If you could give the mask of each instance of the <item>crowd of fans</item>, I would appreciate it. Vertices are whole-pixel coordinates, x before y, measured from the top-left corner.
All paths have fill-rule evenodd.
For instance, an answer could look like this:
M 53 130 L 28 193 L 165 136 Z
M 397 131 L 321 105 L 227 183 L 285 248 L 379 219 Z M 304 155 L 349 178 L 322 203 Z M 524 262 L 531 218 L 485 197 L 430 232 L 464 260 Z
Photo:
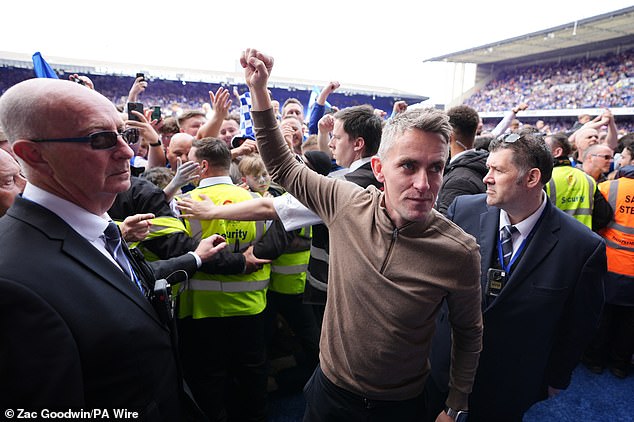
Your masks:
M 479 384 L 468 407 L 477 422 L 504 411 L 515 421 L 534 403 L 567 388 L 573 370 L 588 344 L 583 363 L 596 374 L 608 367 L 617 378 L 628 378 L 632 356 L 631 328 L 599 316 L 602 306 L 609 305 L 604 315 L 634 317 L 632 289 L 627 287 L 628 298 L 615 289 L 612 303 L 601 296 L 606 269 L 617 280 L 632 280 L 631 247 L 625 259 L 616 245 L 605 256 L 605 244 L 591 230 L 608 239 L 625 225 L 630 234 L 634 220 L 615 226 L 632 186 L 632 118 L 617 118 L 611 110 L 634 105 L 631 94 L 633 50 L 620 55 L 506 71 L 462 105 L 444 111 L 407 106 L 415 99 L 343 94 L 336 80 L 321 88 L 312 110 L 307 110 L 311 91 L 268 87 L 262 74 L 273 66 L 269 57 L 252 53 L 241 61 L 249 86 L 154 79 L 144 76 L 59 74 L 60 79 L 75 81 L 104 95 L 94 95 L 70 82 L 32 80 L 32 70 L 0 66 L 0 94 L 13 87 L 0 102 L 0 118 L 7 134 L 0 147 L 17 188 L 8 192 L 5 210 L 33 206 L 29 201 L 60 199 L 73 203 L 73 188 L 83 168 L 105 159 L 131 162 L 133 178 L 123 180 L 98 207 L 89 202 L 78 204 L 88 212 L 118 220 L 121 233 L 104 234 L 104 255 L 126 274 L 124 288 L 133 280 L 136 300 L 155 286 L 153 278 L 141 272 L 153 260 L 156 275 L 169 279 L 180 270 L 190 277 L 173 291 L 180 295 L 176 316 L 156 305 L 162 323 L 180 336 L 155 335 L 175 352 L 161 358 L 168 366 L 163 413 L 181 414 L 178 378 L 184 376 L 201 409 L 210 419 L 266 420 L 267 391 L 295 392 L 348 370 L 381 381 L 370 404 L 384 399 L 405 404 L 398 415 L 422 414 L 383 384 L 392 375 L 398 382 L 420 372 L 408 388 L 419 393 L 428 370 L 407 357 L 408 345 L 433 334 L 437 316 L 429 311 L 424 328 L 405 329 L 404 347 L 386 340 L 394 332 L 388 325 L 367 329 L 385 303 L 393 319 L 407 321 L 420 310 L 420 298 L 435 297 L 435 313 L 444 297 L 451 313 L 458 309 L 466 316 L 463 334 L 437 329 L 456 350 L 432 360 L 432 378 L 450 355 L 468 391 L 480 355 Z M 491 264 L 484 305 L 512 299 L 523 306 L 512 324 L 490 313 L 482 335 L 479 259 L 474 237 L 481 241 L 479 213 L 486 203 L 505 212 L 488 211 L 489 227 L 510 223 Z M 288 323 L 299 344 L 294 351 L 297 372 L 268 368 L 280 322 Z M 459 415 L 467 408 L 467 396 L 457 398 L 452 382 L 432 379 L 440 390 L 428 417 Z M 44 134 L 21 138 L 13 113 L 24 104 L 25 121 L 42 131 L 76 118 L 74 107 L 85 110 L 73 135 Z M 600 115 L 547 121 L 521 117 L 524 110 L 602 108 Z M 367 289 L 367 294 L 328 293 L 329 308 L 324 318 L 325 299 L 312 303 L 304 295 L 317 280 L 322 291 Z M 130 373 L 96 348 L 81 351 L 81 361 L 107 361 L 115 375 Z M 378 228 L 385 245 L 363 251 L 366 219 Z M 398 288 L 377 300 L 378 310 L 364 304 L 376 293 L 373 286 L 391 277 Z M 562 229 L 545 260 L 536 244 L 555 233 L 547 223 L 562 221 Z M 86 135 L 79 129 L 93 117 L 121 124 Z M 527 367 L 518 368 L 516 356 L 526 350 L 520 341 L 541 346 Z M 519 258 L 535 266 L 529 279 L 509 278 Z M 427 256 L 432 249 L 450 272 L 419 262 L 413 272 L 414 257 Z M 80 186 L 82 193 L 100 193 L 98 167 Z M 589 331 L 600 324 L 623 331 L 605 341 Z M 403 312 L 398 301 L 411 270 L 416 278 Z M 375 252 L 391 251 L 389 271 L 373 267 Z M 326 404 L 313 391 L 306 414 L 317 415 Z M 467 250 L 472 269 L 454 266 L 455 250 Z M 126 329 L 115 327 L 113 345 L 125 350 L 128 345 Z M 506 388 L 495 379 L 522 370 L 521 381 Z M 4 217 L 5 233 L 20 233 L 26 225 Z M 505 118 L 483 122 L 477 112 L 505 111 Z M 502 400 L 507 409 L 487 406 L 504 389 L 512 400 Z M 40 235 L 24 245 L 38 242 L 57 254 L 58 245 Z M 79 331 L 80 338 L 100 339 L 109 329 Z M 571 265 L 562 260 L 573 242 L 581 251 Z M 138 243 L 137 254 L 125 254 L 120 237 Z M 441 213 L 466 230 L 440 234 L 439 226 L 451 231 Z M 95 404 L 98 390 L 87 383 L 86 405 Z M 381 360 L 366 359 L 367 343 L 380 350 Z M 251 112 L 241 110 L 241 95 L 251 91 Z M 142 102 L 141 111 L 118 113 L 110 102 L 123 112 L 126 104 Z M 14 401 L 31 395 L 31 385 L 15 389 Z M 257 144 L 246 131 L 249 118 L 259 130 Z M 584 183 L 573 192 L 561 192 L 576 176 Z M 499 295 L 507 281 L 525 290 Z M 343 251 L 357 257 L 349 261 L 372 264 L 350 269 Z M 65 222 L 50 214 L 41 217 L 66 230 Z M 53 179 L 50 193 L 33 189 L 48 179 Z M 148 318 L 135 308 L 127 312 L 146 325 Z M 560 309 L 560 321 L 542 311 L 547 307 Z M 27 187 L 12 154 L 26 167 Z M 348 376 L 350 392 L 366 388 Z M 331 301 L 337 295 L 359 298 L 348 303 Z M 90 142 L 90 148 L 71 150 L 70 143 Z M 470 276 L 469 286 L 444 285 Z M 333 323 L 332 312 L 346 319 L 340 328 Z M 387 352 L 403 366 L 385 365 Z M 101 380 L 97 372 L 84 375 L 88 383 Z M 341 176 L 367 190 L 333 180 Z M 45 373 L 48 385 L 55 385 L 55 373 Z M 59 266 L 57 278 L 68 279 L 67 270 Z M 391 150 L 423 159 L 402 159 Z M 394 246 L 398 235 L 412 243 Z M 154 117 L 151 106 L 161 106 L 162 115 Z M 338 335 L 344 325 L 360 329 Z M 441 273 L 439 285 L 424 284 Z M 38 110 L 46 124 L 34 125 Z M 16 299 L 11 315 L 22 315 Z M 545 284 L 535 291 L 531 277 Z M 422 188 L 416 172 L 426 172 Z M 577 218 L 585 228 L 554 209 Z M 571 342 L 561 333 L 571 331 L 575 337 Z M 404 205 L 394 191 L 402 188 Z M 558 180 L 551 165 L 562 169 Z M 578 201 L 579 208 L 560 207 Z M 118 389 L 102 388 L 116 397 Z M 455 324 L 461 319 L 438 318 Z M 527 171 L 517 163 L 531 163 Z M 35 371 L 26 364 L 25 375 Z M 487 137 L 485 148 L 477 143 Z
M 480 112 L 497 111 L 506 111 L 518 102 L 526 102 L 531 109 L 559 109 L 632 107 L 634 103 L 633 89 L 634 81 L 633 65 L 634 61 L 634 49 L 620 54 L 611 54 L 596 58 L 587 58 L 515 68 L 503 71 L 464 102 Z
M 634 84 L 633 66 L 634 62 L 634 49 L 620 54 L 611 54 L 596 58 L 587 58 L 521 67 L 502 71 L 492 80 L 466 100 L 465 104 L 481 112 L 505 112 L 520 103 L 527 103 L 529 110 L 577 109 L 586 108 L 617 108 L 634 106 L 633 88 Z M 209 103 L 209 91 L 215 91 L 226 84 L 178 80 L 154 79 L 148 75 L 153 87 L 144 94 L 143 102 L 147 106 L 161 106 L 164 115 L 176 114 L 185 109 L 199 109 L 205 103 Z M 419 101 L 414 98 L 401 98 L 355 94 L 347 92 L 333 92 L 329 101 L 341 108 L 365 104 L 370 104 L 377 109 L 390 111 L 396 101 L 406 101 L 409 105 Z M 118 106 L 123 106 L 134 78 L 126 75 L 87 74 L 104 95 Z M 0 93 L 19 82 L 34 77 L 31 69 L 5 66 L 0 68 Z M 283 103 L 289 98 L 296 98 L 307 108 L 312 93 L 308 89 L 271 87 L 272 97 Z M 574 124 L 576 117 L 526 117 L 520 122 L 533 125 L 541 118 L 552 132 L 567 130 Z M 622 115 L 619 119 L 619 128 L 628 132 L 634 131 L 634 117 Z M 497 123 L 497 118 L 484 119 L 484 130 L 492 130 Z M 238 111 L 239 103 L 234 100 L 230 112 Z M 236 89 L 241 93 L 246 92 L 246 86 L 238 84 Z M 60 79 L 68 79 L 69 73 L 60 73 Z
M 201 82 L 197 81 L 171 80 L 154 78 L 150 75 L 146 75 L 151 84 L 151 89 L 144 94 L 143 101 L 146 106 L 160 106 L 163 111 L 181 109 L 200 109 L 202 104 L 209 103 L 209 90 L 214 92 L 221 86 L 229 86 L 225 84 Z M 123 106 L 127 98 L 128 92 L 134 80 L 134 76 L 120 75 L 86 74 L 99 89 L 101 93 L 112 101 L 115 105 Z M 398 100 L 403 100 L 411 104 L 420 100 L 413 97 L 388 97 L 377 95 L 365 95 L 346 92 L 332 93 L 331 101 L 342 108 L 370 103 L 376 108 L 384 110 L 391 110 L 394 102 Z M 33 70 L 29 69 L 12 67 L 0 67 L 0 94 L 17 83 L 34 77 Z M 297 98 L 304 106 L 308 105 L 312 91 L 307 89 L 293 88 L 280 88 L 272 87 L 271 91 L 274 98 L 283 103 L 289 98 Z M 243 84 L 236 84 L 240 93 L 245 92 L 247 87 Z M 60 73 L 59 79 L 67 79 L 73 73 Z M 231 111 L 237 111 L 239 105 L 234 101 Z

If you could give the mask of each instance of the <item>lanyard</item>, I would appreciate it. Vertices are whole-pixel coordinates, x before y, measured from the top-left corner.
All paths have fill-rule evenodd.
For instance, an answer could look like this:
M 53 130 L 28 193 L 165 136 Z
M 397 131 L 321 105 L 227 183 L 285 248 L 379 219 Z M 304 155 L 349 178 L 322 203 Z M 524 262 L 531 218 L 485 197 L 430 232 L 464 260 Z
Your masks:
M 498 243 L 497 245 L 499 262 L 502 268 L 508 275 L 515 262 L 521 255 L 523 251 L 527 244 L 534 235 L 544 216 L 546 211 L 545 207 L 541 215 L 529 234 L 524 240 L 521 244 L 516 253 L 515 252 L 512 256 L 507 266 L 504 263 L 502 248 L 502 240 L 500 235 L 498 233 Z

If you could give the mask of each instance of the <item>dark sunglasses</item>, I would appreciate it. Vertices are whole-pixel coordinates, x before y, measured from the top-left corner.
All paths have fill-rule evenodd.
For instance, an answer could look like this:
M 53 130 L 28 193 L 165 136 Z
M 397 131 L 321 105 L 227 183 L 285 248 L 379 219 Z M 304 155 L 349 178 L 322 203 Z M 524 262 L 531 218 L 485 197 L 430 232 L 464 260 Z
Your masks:
M 114 131 L 108 131 L 96 132 L 85 137 L 50 139 L 33 139 L 32 142 L 86 142 L 90 143 L 92 149 L 101 150 L 113 148 L 117 143 L 119 135 L 129 145 L 133 145 L 139 141 L 139 131 L 135 128 L 129 128 L 122 132 Z

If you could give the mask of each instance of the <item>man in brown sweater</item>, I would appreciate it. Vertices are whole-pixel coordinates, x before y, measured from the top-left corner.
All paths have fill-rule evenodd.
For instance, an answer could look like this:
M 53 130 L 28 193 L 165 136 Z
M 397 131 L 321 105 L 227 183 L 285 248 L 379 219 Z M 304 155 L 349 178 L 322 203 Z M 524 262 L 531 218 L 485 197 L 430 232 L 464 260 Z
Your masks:
M 432 209 L 440 186 L 448 151 L 447 144 L 451 129 L 445 112 L 429 109 L 408 110 L 392 120 L 384 129 L 378 156 L 372 158 L 372 167 L 377 179 L 384 184 L 384 193 L 373 187 L 364 189 L 353 183 L 321 176 L 296 161 L 286 145 L 278 127 L 267 90 L 268 77 L 273 66 L 273 59 L 249 48 L 242 54 L 241 61 L 251 93 L 253 117 L 260 152 L 270 174 L 293 195 L 318 214 L 330 229 L 331 254 L 328 296 L 320 344 L 320 365 L 305 388 L 307 406 L 304 421 L 422 420 L 425 410 L 422 390 L 429 371 L 428 355 L 437 312 L 443 299 L 447 300 L 453 332 L 453 354 L 448 409 L 438 415 L 437 421 L 456 420 L 457 413 L 466 409 L 481 346 L 482 324 L 480 307 L 479 252 L 475 240 Z

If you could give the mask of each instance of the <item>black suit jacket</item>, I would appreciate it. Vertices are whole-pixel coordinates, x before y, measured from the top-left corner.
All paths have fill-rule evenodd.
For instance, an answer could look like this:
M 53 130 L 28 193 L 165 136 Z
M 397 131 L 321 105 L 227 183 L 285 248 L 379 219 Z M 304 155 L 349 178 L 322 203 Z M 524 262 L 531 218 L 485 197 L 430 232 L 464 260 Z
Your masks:
M 457 197 L 448 211 L 448 217 L 476 239 L 481 251 L 481 278 L 483 297 L 483 346 L 470 403 L 470 420 L 521 420 L 521 415 L 535 402 L 545 398 L 546 387 L 565 388 L 569 385 L 571 374 L 597 325 L 603 302 L 603 279 L 607 270 L 604 241 L 589 229 L 547 202 L 542 220 L 520 259 L 513 268 L 506 285 L 498 297 L 487 305 L 485 300 L 487 271 L 497 255 L 497 245 L 500 209 L 486 205 L 486 194 Z M 444 347 L 434 344 L 434 354 L 448 356 L 450 344 L 449 337 L 445 334 Z M 445 323 L 438 326 L 439 334 L 449 332 Z
M 370 162 L 367 162 L 355 170 L 344 175 L 345 179 L 358 185 L 364 188 L 366 188 L 371 185 L 376 187 L 381 190 L 383 190 L 383 185 L 381 182 L 377 181 L 372 170 Z
M 19 197 L 0 222 L 0 402 L 4 408 L 22 406 L 32 409 L 47 408 L 124 408 L 140 411 L 144 420 L 161 421 L 181 420 L 180 385 L 176 361 L 168 327 L 160 321 L 153 307 L 123 272 L 54 213 L 28 200 Z M 179 267 L 195 273 L 195 260 L 190 254 L 167 261 L 152 264 L 160 277 Z

